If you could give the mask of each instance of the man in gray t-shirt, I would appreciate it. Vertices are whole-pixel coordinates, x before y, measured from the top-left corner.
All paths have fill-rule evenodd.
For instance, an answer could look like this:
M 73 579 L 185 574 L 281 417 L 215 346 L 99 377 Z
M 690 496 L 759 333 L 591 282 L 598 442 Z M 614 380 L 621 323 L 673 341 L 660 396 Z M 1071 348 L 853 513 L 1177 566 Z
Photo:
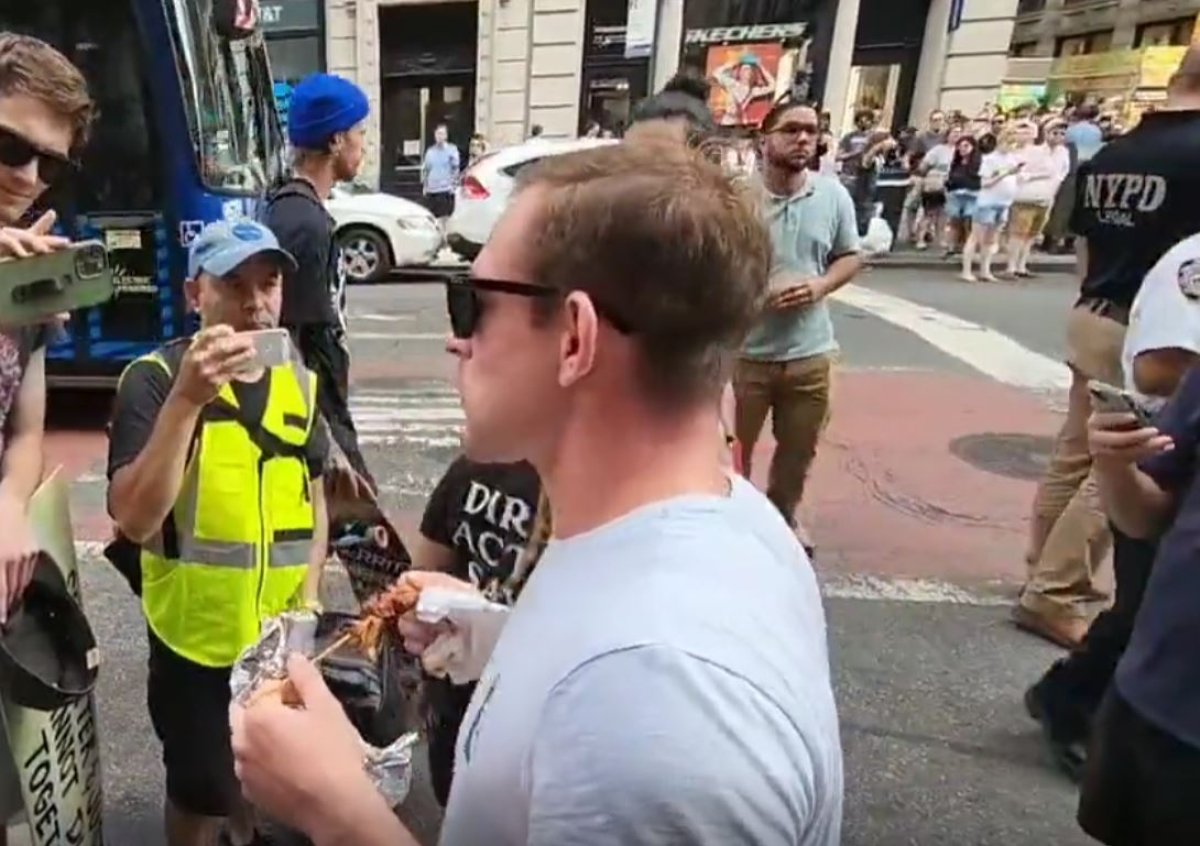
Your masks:
M 771 238 L 755 207 L 716 165 L 659 132 L 639 140 L 546 159 L 523 174 L 518 192 L 465 280 L 450 284 L 447 300 L 465 414 L 464 448 L 473 461 L 527 459 L 537 470 L 550 505 L 552 538 L 497 636 L 487 637 L 480 623 L 465 626 L 471 654 L 488 659 L 458 734 L 455 770 L 440 843 L 446 846 L 731 846 L 837 846 L 841 832 L 842 762 L 820 597 L 812 568 L 793 532 L 764 496 L 722 470 L 718 410 L 725 368 L 765 296 L 771 261 Z M 414 842 L 362 776 L 361 749 L 312 665 L 295 660 L 289 669 L 305 710 L 299 713 L 269 702 L 234 715 L 233 742 L 246 793 L 263 809 L 326 843 L 397 846 Z M 438 631 L 406 617 L 397 625 L 410 650 L 432 661 L 426 646 Z M 408 573 L 391 597 L 398 603 L 448 575 Z
M 840 841 L 842 774 L 836 712 L 829 682 L 824 617 L 816 581 L 793 532 L 763 496 L 740 478 L 729 496 L 685 496 L 634 512 L 589 534 L 551 543 L 501 636 L 460 730 L 456 773 L 443 830 L 444 844 L 754 844 L 758 846 L 830 846 Z

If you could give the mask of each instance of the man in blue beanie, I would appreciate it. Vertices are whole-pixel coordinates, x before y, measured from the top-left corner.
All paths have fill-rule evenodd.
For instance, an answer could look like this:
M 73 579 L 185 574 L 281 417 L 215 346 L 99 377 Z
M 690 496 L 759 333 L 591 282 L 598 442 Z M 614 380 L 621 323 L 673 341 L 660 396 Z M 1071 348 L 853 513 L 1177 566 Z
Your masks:
M 297 259 L 298 268 L 286 275 L 280 324 L 291 331 L 307 367 L 318 375 L 318 404 L 336 443 L 352 466 L 374 490 L 375 483 L 364 462 L 348 404 L 350 359 L 345 319 L 345 276 L 335 238 L 335 222 L 324 205 L 335 183 L 354 179 L 364 159 L 365 125 L 370 106 L 364 92 L 350 81 L 329 74 L 315 74 L 303 80 L 292 92 L 289 110 L 288 132 L 293 151 L 293 175 L 269 196 L 262 221 L 274 231 L 281 246 Z

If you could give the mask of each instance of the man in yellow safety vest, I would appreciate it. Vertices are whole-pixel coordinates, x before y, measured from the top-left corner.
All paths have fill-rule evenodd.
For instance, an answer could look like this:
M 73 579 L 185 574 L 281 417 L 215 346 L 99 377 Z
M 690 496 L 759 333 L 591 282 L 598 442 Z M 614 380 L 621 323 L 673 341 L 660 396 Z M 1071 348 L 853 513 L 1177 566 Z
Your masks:
M 228 724 L 230 669 L 242 651 L 257 640 L 263 621 L 287 610 L 316 603 L 327 544 L 326 511 L 320 477 L 330 447 L 327 431 L 315 412 L 316 376 L 297 362 L 266 367 L 249 332 L 276 327 L 280 311 L 283 271 L 295 265 L 268 228 L 249 220 L 209 225 L 191 247 L 185 295 L 202 320 L 200 332 L 132 362 L 121 378 L 110 431 L 108 506 L 121 535 L 139 546 L 143 608 L 149 628 L 148 704 L 155 731 L 162 743 L 167 780 L 166 827 L 169 846 L 254 843 L 254 824 L 234 772 Z

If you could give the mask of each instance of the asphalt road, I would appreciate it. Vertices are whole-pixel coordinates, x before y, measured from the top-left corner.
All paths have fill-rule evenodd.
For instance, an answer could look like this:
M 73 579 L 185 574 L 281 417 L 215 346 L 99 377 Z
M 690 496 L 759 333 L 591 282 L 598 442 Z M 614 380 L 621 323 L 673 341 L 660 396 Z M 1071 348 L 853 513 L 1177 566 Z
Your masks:
M 1021 692 L 1059 653 L 1017 632 L 1008 624 L 1006 603 L 1020 581 L 1024 523 L 1033 484 L 1057 421 L 1055 394 L 1000 384 L 979 371 L 992 366 L 970 342 L 951 350 L 868 310 L 835 303 L 834 320 L 843 349 L 833 423 L 803 515 L 818 541 L 818 568 L 825 584 L 847 769 L 844 843 L 850 846 L 957 844 L 1082 844 L 1090 842 L 1073 824 L 1075 789 L 1043 761 L 1034 727 L 1021 711 Z M 428 492 L 455 451 L 458 413 L 451 381 L 453 365 L 442 349 L 445 325 L 438 286 L 392 284 L 351 291 L 356 413 L 369 461 L 383 486 L 385 502 L 403 530 L 412 530 Z M 76 400 L 61 399 L 52 449 L 79 480 L 72 491 L 75 520 L 83 544 L 85 597 L 105 655 L 99 690 L 107 814 L 107 839 L 114 844 L 161 844 L 161 767 L 144 707 L 144 632 L 135 600 L 112 570 L 95 556 L 95 541 L 102 537 L 103 455 L 97 423 L 80 424 Z M 859 280 L 863 288 L 901 298 L 936 326 L 961 324 L 998 330 L 1048 366 L 1063 353 L 1063 319 L 1073 291 L 1067 276 L 1051 276 L 1020 284 L 969 286 L 942 272 L 874 270 Z M 438 815 L 421 776 L 403 813 L 423 842 L 435 842 Z M 999 436 L 1027 438 L 1025 453 L 1004 453 Z M 962 444 L 972 436 L 980 445 L 974 454 Z

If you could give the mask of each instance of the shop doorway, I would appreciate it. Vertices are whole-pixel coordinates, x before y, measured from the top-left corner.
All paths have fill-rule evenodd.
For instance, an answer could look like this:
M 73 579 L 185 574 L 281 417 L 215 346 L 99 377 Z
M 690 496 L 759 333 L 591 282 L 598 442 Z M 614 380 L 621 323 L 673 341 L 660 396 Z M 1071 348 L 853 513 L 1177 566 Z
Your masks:
M 425 151 L 433 142 L 435 128 L 443 122 L 447 127 L 450 141 L 459 148 L 461 161 L 465 163 L 470 139 L 475 130 L 476 59 L 478 6 L 475 2 L 430 3 L 380 7 L 381 77 L 381 189 L 413 199 L 421 199 L 420 171 Z
M 841 126 L 845 128 L 854 127 L 854 114 L 861 109 L 869 109 L 875 112 L 879 126 L 890 128 L 895 124 L 902 71 L 901 64 L 857 65 L 852 67 L 845 113 L 842 117 Z
M 381 179 L 384 183 L 383 190 L 414 198 L 421 195 L 420 170 L 425 151 L 434 141 L 434 131 L 439 124 L 446 124 L 451 143 L 459 147 L 461 160 L 465 163 L 467 148 L 474 126 L 474 75 L 456 77 L 397 77 L 384 79 L 382 89 Z
M 619 137 L 629 125 L 632 110 L 636 104 L 647 96 L 648 80 L 648 69 L 645 62 L 614 66 L 585 68 L 583 74 L 583 101 L 580 113 L 580 134 L 584 132 L 588 124 L 593 121 L 599 124 L 602 130 L 607 130 Z

